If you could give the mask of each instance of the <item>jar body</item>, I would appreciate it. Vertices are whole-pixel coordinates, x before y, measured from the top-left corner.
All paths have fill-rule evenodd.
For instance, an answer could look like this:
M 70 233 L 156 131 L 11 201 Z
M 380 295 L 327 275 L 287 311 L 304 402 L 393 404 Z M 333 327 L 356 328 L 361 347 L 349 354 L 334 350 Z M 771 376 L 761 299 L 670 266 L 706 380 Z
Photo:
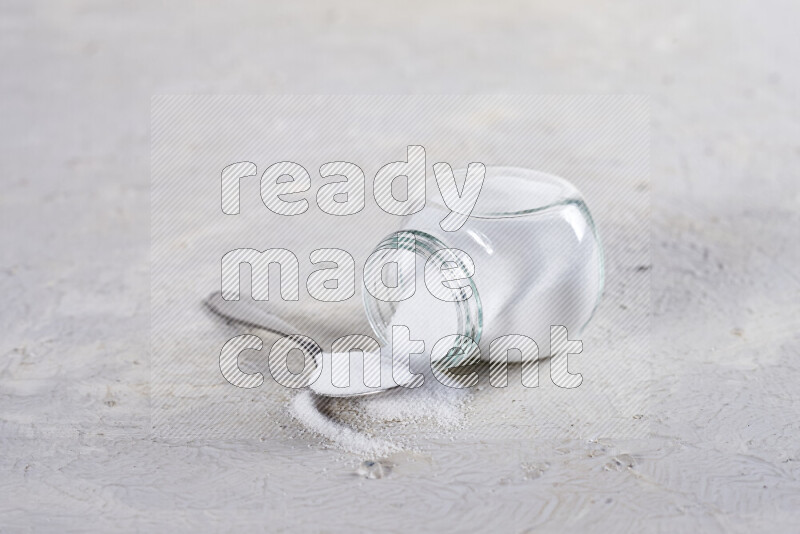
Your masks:
M 457 231 L 445 232 L 439 224 L 451 211 L 442 203 L 430 202 L 422 210 L 403 219 L 402 230 L 406 236 L 413 235 L 417 254 L 424 260 L 434 251 L 442 248 L 457 249 L 466 253 L 475 267 L 468 289 L 469 299 L 443 304 L 450 309 L 433 314 L 451 313 L 454 326 L 440 327 L 441 337 L 452 334 L 467 336 L 477 343 L 483 360 L 489 360 L 491 341 L 505 335 L 525 335 L 538 344 L 540 358 L 550 355 L 550 325 L 566 326 L 571 339 L 579 339 L 592 316 L 602 294 L 604 273 L 602 247 L 590 213 L 580 193 L 566 181 L 551 175 L 523 169 L 489 167 L 477 202 L 468 220 Z M 378 302 L 365 292 L 365 310 L 376 334 L 388 343 L 390 326 L 399 320 L 400 307 L 395 303 Z M 415 314 L 404 313 L 412 338 L 418 330 L 430 329 L 430 312 Z M 425 336 L 426 351 L 434 340 L 432 331 Z M 519 360 L 520 351 L 509 351 L 509 361 Z M 386 248 L 392 240 L 384 240 L 376 249 Z M 428 304 L 421 301 L 417 309 L 427 308 Z M 406 309 L 415 305 L 407 302 Z

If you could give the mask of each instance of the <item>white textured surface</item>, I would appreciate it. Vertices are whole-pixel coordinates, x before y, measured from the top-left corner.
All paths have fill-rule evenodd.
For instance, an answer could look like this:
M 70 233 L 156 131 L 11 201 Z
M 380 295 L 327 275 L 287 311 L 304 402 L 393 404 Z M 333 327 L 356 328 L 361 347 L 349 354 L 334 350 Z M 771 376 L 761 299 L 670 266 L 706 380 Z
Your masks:
M 0 371 L 0 525 L 5 530 L 123 529 L 192 531 L 242 528 L 348 531 L 395 523 L 398 531 L 417 523 L 440 530 L 613 530 L 793 531 L 800 515 L 799 320 L 800 116 L 796 2 L 568 2 L 346 3 L 336 7 L 307 3 L 229 2 L 219 7 L 178 1 L 165 10 L 148 3 L 62 2 L 4 2 L 0 19 L 3 190 L 1 195 L 3 308 Z M 320 447 L 319 440 L 170 443 L 151 440 L 148 433 L 148 128 L 150 95 L 173 92 L 227 93 L 412 92 L 646 93 L 653 96 L 653 400 L 645 420 L 652 437 L 635 441 L 539 440 L 430 443 L 424 452 L 397 459 L 387 479 L 358 479 L 353 459 Z

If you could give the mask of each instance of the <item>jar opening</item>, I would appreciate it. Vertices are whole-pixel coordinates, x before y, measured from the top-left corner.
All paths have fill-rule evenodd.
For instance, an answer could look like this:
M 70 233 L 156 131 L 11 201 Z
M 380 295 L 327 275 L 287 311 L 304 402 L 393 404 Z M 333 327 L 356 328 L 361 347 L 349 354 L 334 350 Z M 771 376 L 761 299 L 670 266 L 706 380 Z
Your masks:
M 438 268 L 445 263 L 457 264 L 463 272 L 467 270 L 456 256 L 436 256 L 437 252 L 450 250 L 443 242 L 428 233 L 415 230 L 405 230 L 389 235 L 375 247 L 375 252 L 398 250 L 411 251 L 416 255 L 415 273 L 405 272 L 412 267 L 404 261 L 398 264 L 397 280 L 407 280 L 413 276 L 416 281 L 416 292 L 426 292 L 413 298 L 416 300 L 386 301 L 375 297 L 368 291 L 363 292 L 364 307 L 372 329 L 382 345 L 390 345 L 392 340 L 392 326 L 398 322 L 398 316 L 404 317 L 399 322 L 409 327 L 411 339 L 424 338 L 426 352 L 430 353 L 435 342 L 442 338 L 455 334 L 468 338 L 476 344 L 480 341 L 483 326 L 480 296 L 472 278 L 465 278 L 469 282 L 461 288 L 452 290 L 461 300 L 445 301 L 429 294 L 425 282 L 425 264 L 431 257 L 438 262 L 434 267 Z M 466 348 L 474 345 L 463 339 L 448 352 L 449 361 L 446 367 L 456 367 L 462 360 L 470 356 Z M 364 266 L 371 272 L 381 272 L 382 267 L 378 262 L 383 261 L 382 255 L 373 253 Z M 427 324 L 433 311 L 425 306 L 435 306 L 441 315 L 437 317 L 436 325 Z M 423 306 L 424 310 L 415 309 L 414 306 Z M 406 306 L 400 314 L 400 306 Z M 439 325 L 452 325 L 443 328 Z

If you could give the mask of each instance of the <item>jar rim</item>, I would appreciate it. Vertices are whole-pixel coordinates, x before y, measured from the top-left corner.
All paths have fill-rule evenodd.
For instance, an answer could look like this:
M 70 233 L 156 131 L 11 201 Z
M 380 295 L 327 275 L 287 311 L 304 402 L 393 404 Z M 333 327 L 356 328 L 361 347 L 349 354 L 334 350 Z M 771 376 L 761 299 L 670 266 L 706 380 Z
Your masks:
M 526 216 L 565 204 L 583 203 L 584 201 L 579 191 L 568 181 L 555 175 L 531 169 L 509 166 L 486 166 L 486 175 L 482 189 L 475 206 L 469 216 L 480 219 L 496 219 Z M 441 199 L 428 199 L 432 207 L 444 210 L 450 210 Z M 457 179 L 463 179 L 467 171 L 465 167 L 453 171 Z M 526 193 L 526 184 L 536 184 L 536 190 Z M 542 187 L 543 183 L 552 185 L 551 189 L 543 191 Z M 505 191 L 505 196 L 497 193 Z M 493 194 L 486 194 L 491 190 Z M 525 204 L 517 207 L 519 203 Z
M 448 366 L 457 366 L 459 361 L 470 356 L 466 339 L 476 344 L 481 340 L 483 327 L 483 312 L 480 294 L 474 282 L 470 277 L 469 284 L 471 296 L 463 300 L 452 301 L 457 318 L 458 327 L 455 333 L 463 338 L 451 349 L 460 349 L 453 358 L 448 357 Z M 418 230 L 405 229 L 388 235 L 376 246 L 373 252 L 382 250 L 402 248 L 413 252 L 424 259 L 428 258 L 435 252 L 447 249 L 447 245 L 434 236 Z M 381 301 L 365 290 L 362 294 L 363 305 L 371 328 L 382 344 L 387 345 L 391 344 L 391 337 L 386 328 L 397 303 Z M 457 257 L 452 257 L 450 261 L 460 263 Z M 432 346 L 425 349 L 430 351 Z

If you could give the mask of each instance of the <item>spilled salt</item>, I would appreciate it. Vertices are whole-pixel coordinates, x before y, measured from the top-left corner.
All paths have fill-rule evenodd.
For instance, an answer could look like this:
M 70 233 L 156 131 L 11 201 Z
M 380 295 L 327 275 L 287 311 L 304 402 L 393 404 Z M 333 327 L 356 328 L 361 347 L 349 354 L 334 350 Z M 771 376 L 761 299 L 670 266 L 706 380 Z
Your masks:
M 430 375 L 430 352 L 440 339 L 458 333 L 458 317 L 454 303 L 438 299 L 427 290 L 425 279 L 425 262 L 420 257 L 414 257 L 418 264 L 415 270 L 415 291 L 412 296 L 398 303 L 390 320 L 386 334 L 392 343 L 382 346 L 379 350 L 362 352 L 324 352 L 315 356 L 317 366 L 321 368 L 321 374 L 310 387 L 318 395 L 333 397 L 343 397 L 375 392 L 403 385 L 412 385 L 419 375 Z M 394 334 L 396 327 L 402 327 L 407 331 Z M 431 376 L 425 380 L 436 380 Z
M 398 387 L 373 395 L 336 399 L 323 397 L 307 390 L 296 395 L 291 405 L 291 414 L 309 430 L 326 439 L 335 447 L 364 457 L 379 458 L 411 447 L 401 439 L 386 437 L 394 427 L 414 424 L 422 431 L 429 431 L 440 438 L 451 434 L 464 425 L 466 418 L 466 408 L 471 394 L 469 389 L 458 389 L 440 384 L 433 375 L 429 365 L 418 369 L 424 377 L 423 385 L 415 388 Z M 353 368 L 360 369 L 363 364 L 358 364 L 362 357 L 355 352 L 350 361 Z M 382 437 L 374 436 L 383 429 Z M 346 413 L 347 423 L 341 421 Z M 419 359 L 413 363 L 419 364 L 424 354 Z
M 439 431 L 455 429 L 461 426 L 465 419 L 465 405 L 469 395 L 469 390 L 454 389 L 437 383 L 430 383 L 426 380 L 424 385 L 414 389 L 399 388 L 370 398 L 365 397 L 358 399 L 356 403 L 364 418 L 376 422 L 398 421 L 405 423 L 412 423 L 421 419 L 426 419 Z
M 377 351 L 338 353 L 323 352 L 315 356 L 317 366 L 321 368 L 321 374 L 310 387 L 311 392 L 302 392 L 295 397 L 292 407 L 292 414 L 310 430 L 327 439 L 335 446 L 348 452 L 375 457 L 395 452 L 406 447 L 397 440 L 373 437 L 376 430 L 395 425 L 419 424 L 423 421 L 429 429 L 439 436 L 459 428 L 465 421 L 465 405 L 471 391 L 447 386 L 439 382 L 431 371 L 430 350 L 440 338 L 457 333 L 458 325 L 454 303 L 440 300 L 431 295 L 425 287 L 424 265 L 419 265 L 416 274 L 417 291 L 412 297 L 399 303 L 390 322 L 389 333 L 392 326 L 406 326 L 410 339 L 424 341 L 424 351 L 408 355 L 407 359 L 393 357 L 392 346 L 383 346 Z M 337 410 L 348 415 L 354 426 L 342 423 Z M 407 354 L 412 351 L 400 341 L 398 353 Z M 423 383 L 417 387 L 402 387 L 414 384 L 421 376 Z M 326 402 L 335 409 L 322 409 Z M 340 397 L 334 404 L 329 404 L 334 397 Z
M 387 440 L 370 436 L 329 418 L 319 408 L 319 398 L 309 391 L 302 391 L 294 397 L 292 404 L 291 415 L 307 428 L 317 434 L 327 439 L 340 449 L 356 454 L 370 456 L 381 457 L 400 450 L 399 446 Z

